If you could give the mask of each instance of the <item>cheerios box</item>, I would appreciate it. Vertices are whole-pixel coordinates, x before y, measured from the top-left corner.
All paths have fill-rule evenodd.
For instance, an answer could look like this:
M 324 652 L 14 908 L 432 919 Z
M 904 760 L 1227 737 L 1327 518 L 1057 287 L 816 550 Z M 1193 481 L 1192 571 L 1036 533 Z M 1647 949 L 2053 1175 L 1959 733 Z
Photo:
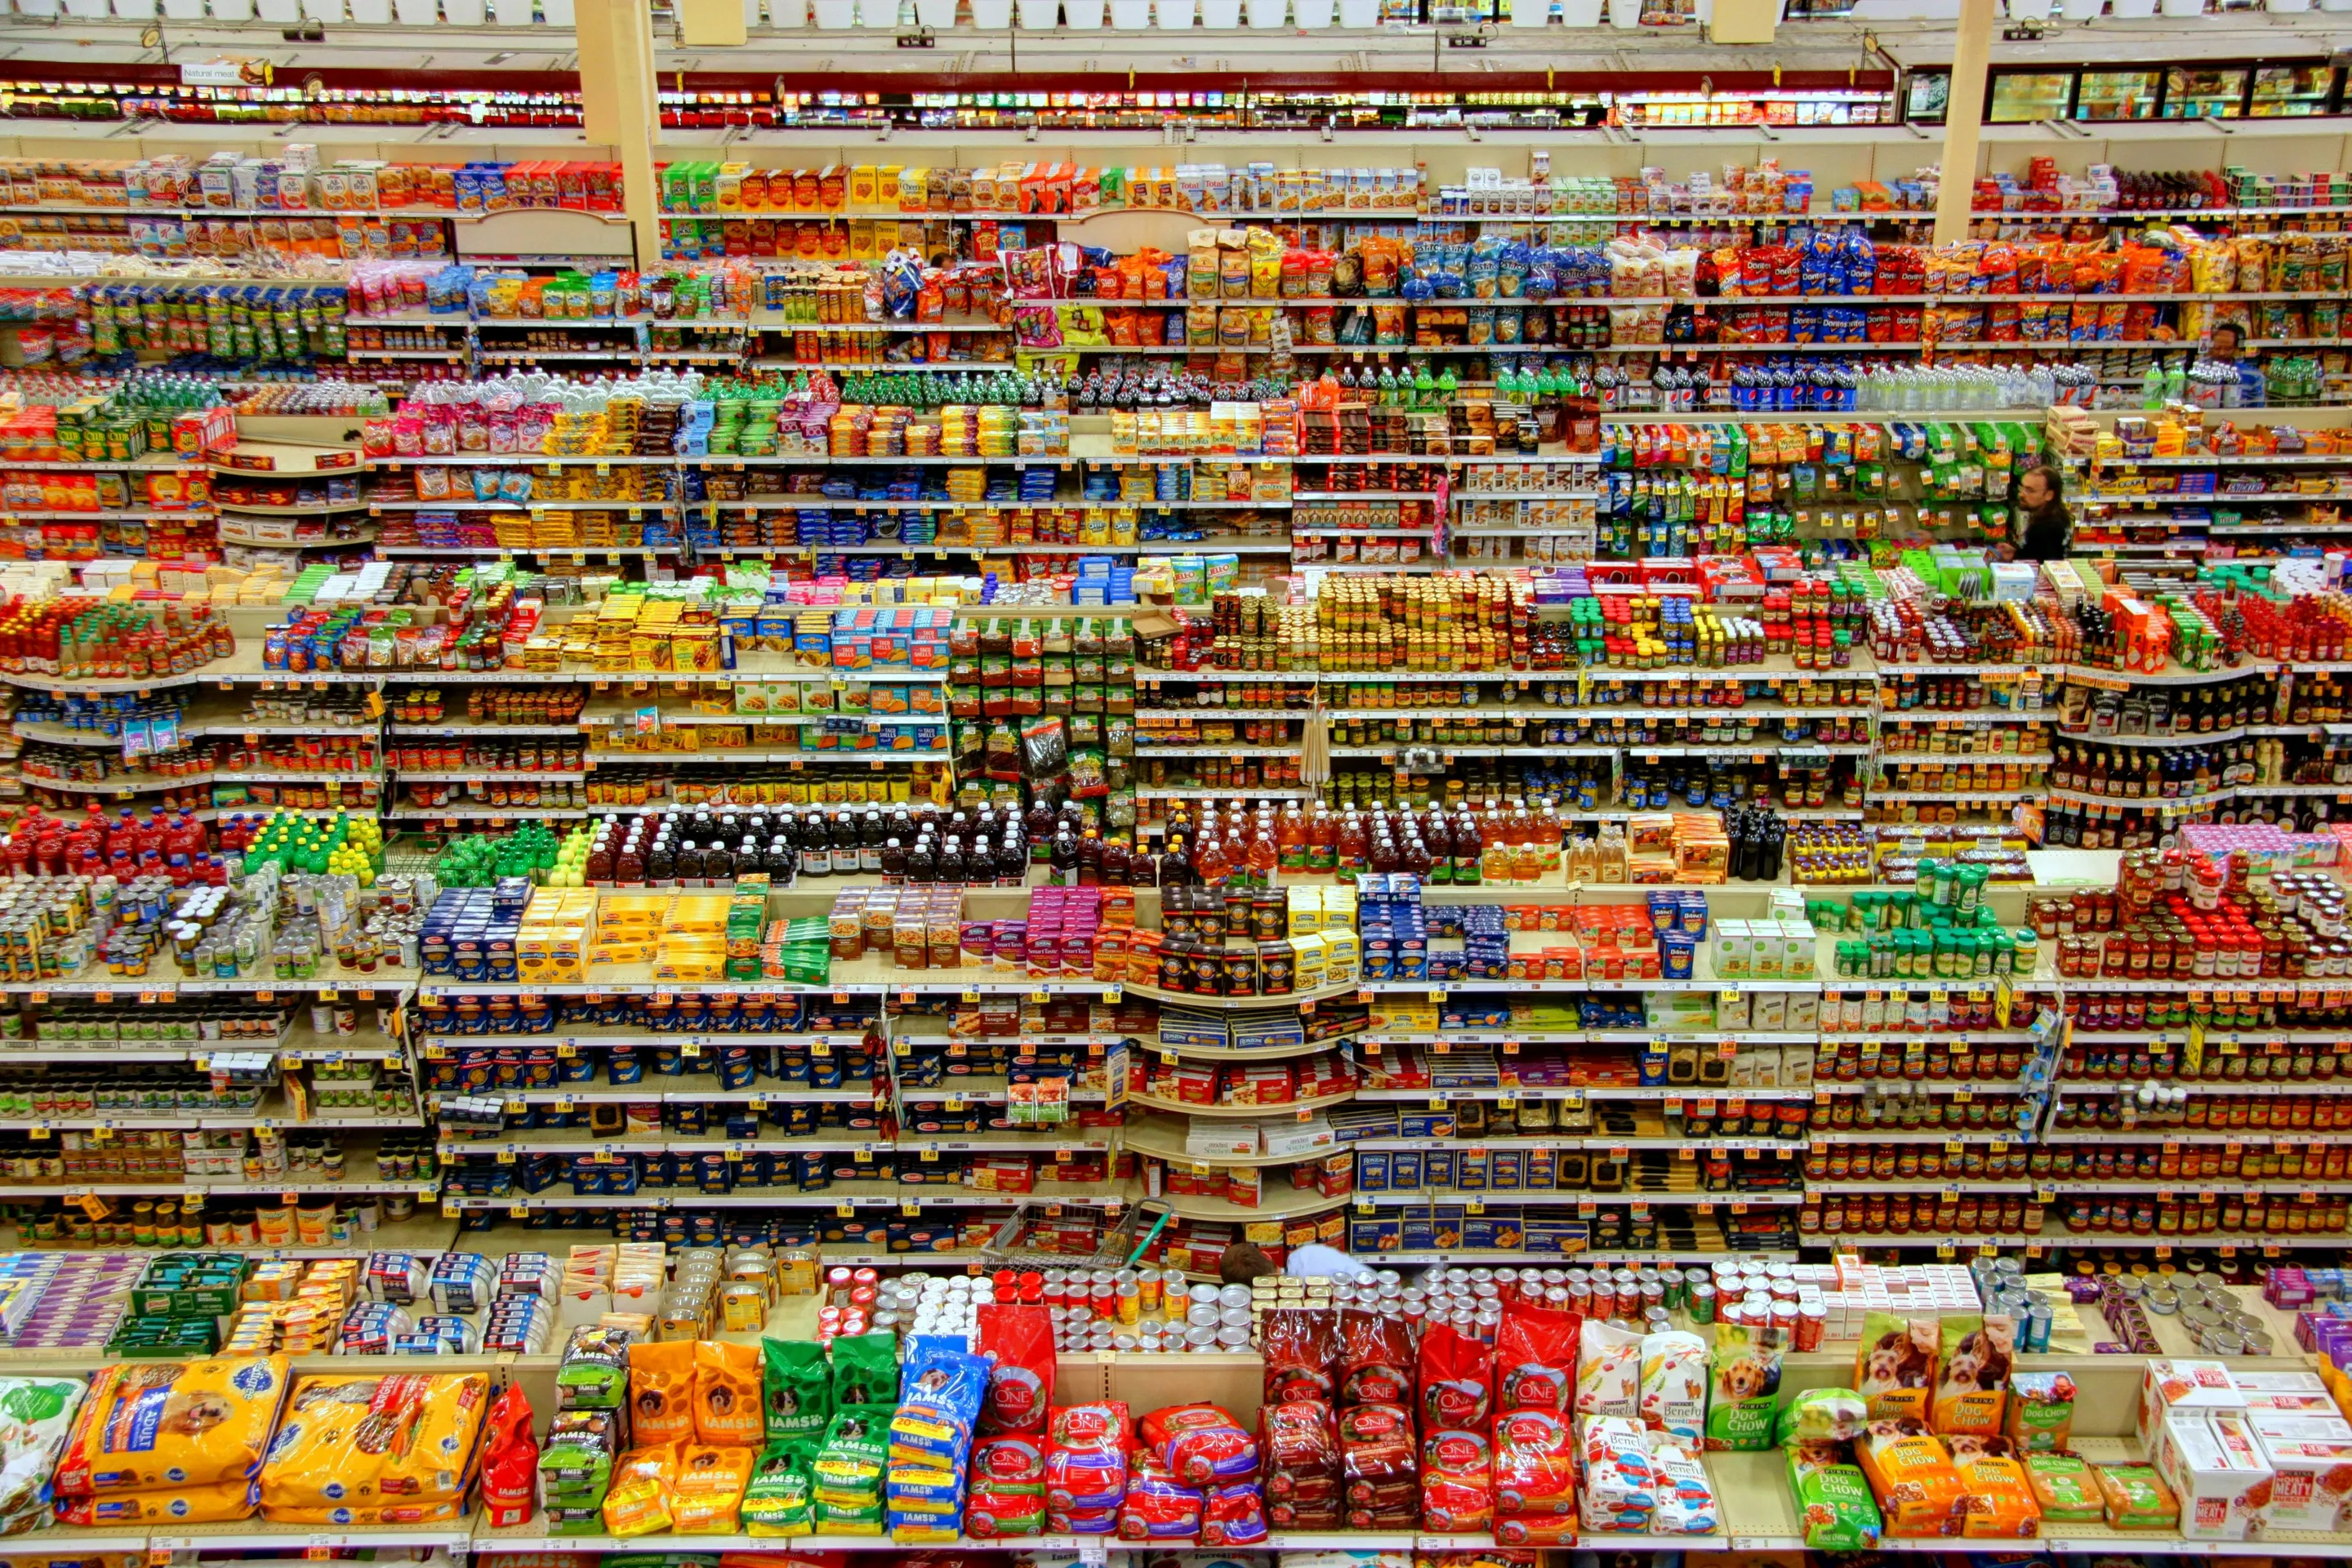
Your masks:
M 2152 1445 L 2168 1411 L 2242 1411 L 2246 1404 L 2227 1366 L 2220 1362 L 2163 1358 L 2150 1359 L 2143 1373 L 2138 1430 Z

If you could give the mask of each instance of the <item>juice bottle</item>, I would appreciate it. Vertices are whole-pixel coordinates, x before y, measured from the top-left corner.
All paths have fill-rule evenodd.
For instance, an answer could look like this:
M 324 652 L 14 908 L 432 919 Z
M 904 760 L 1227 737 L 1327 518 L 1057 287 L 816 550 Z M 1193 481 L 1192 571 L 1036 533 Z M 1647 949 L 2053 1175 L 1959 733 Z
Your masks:
M 1307 868 L 1309 854 L 1307 819 L 1297 802 L 1291 802 L 1284 808 L 1276 830 L 1276 845 L 1279 865 L 1284 870 L 1303 871 Z
M 1307 824 L 1307 868 L 1314 872 L 1331 873 L 1337 865 L 1337 847 L 1338 823 L 1326 805 L 1318 801 Z
M 1357 812 L 1351 809 L 1341 819 L 1337 828 L 1335 872 L 1340 882 L 1353 882 L 1358 872 L 1366 868 L 1369 844 L 1366 826 Z

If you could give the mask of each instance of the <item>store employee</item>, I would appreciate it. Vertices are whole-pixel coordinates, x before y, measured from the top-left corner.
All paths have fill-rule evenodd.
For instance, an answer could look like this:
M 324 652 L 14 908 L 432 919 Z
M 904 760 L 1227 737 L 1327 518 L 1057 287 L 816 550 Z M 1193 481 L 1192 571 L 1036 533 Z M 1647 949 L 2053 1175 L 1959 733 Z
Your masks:
M 2012 526 L 2016 559 L 2038 563 L 2064 559 L 2069 552 L 2072 516 L 2061 498 L 2061 476 L 2049 465 L 2037 465 L 2027 469 L 2019 482 L 2015 520 Z
M 2210 361 L 2236 365 L 2242 345 L 2242 333 L 2241 328 L 2233 322 L 2223 321 L 2211 328 L 2204 357 Z
M 1221 1260 L 1220 1278 L 1226 1284 L 1247 1284 L 1257 1279 L 1286 1273 L 1294 1278 L 1361 1279 L 1372 1277 L 1373 1270 L 1337 1249 L 1319 1245 L 1310 1245 L 1290 1250 L 1288 1269 L 1277 1267 L 1260 1247 L 1245 1241 L 1225 1248 Z

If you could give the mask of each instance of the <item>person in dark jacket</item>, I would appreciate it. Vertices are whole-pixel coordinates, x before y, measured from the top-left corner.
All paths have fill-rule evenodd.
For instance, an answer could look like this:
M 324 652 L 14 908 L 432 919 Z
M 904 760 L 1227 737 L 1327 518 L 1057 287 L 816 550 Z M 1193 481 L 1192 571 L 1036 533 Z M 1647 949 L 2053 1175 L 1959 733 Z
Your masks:
M 2061 475 L 2049 465 L 2038 465 L 2027 469 L 2019 481 L 2014 527 L 2015 559 L 2038 563 L 2065 559 L 2069 552 L 2073 517 L 2061 498 Z

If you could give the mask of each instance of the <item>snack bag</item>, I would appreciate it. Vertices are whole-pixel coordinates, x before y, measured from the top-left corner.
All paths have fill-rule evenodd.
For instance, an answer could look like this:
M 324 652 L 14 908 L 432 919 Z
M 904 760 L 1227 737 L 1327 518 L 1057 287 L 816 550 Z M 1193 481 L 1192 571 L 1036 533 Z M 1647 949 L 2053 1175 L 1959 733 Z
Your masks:
M 899 1396 L 898 1347 L 895 1334 L 887 1331 L 835 1339 L 831 1347 L 834 1405 L 837 1410 L 853 1405 L 895 1405 Z
M 1045 1307 L 990 1303 L 976 1309 L 977 1349 L 990 1363 L 986 1390 L 980 1415 L 979 1431 L 991 1434 L 1015 1432 L 1043 1434 L 1052 1398 L 1055 1363 L 1051 1316 Z
M 53 1478 L 54 1490 L 60 1496 L 82 1496 L 128 1490 L 173 1490 L 182 1494 L 231 1481 L 244 1482 L 257 1473 L 290 1383 L 286 1357 L 268 1356 L 241 1360 L 131 1363 L 101 1367 L 93 1378 Z M 201 1502 L 217 1508 L 220 1500 L 207 1496 Z
M 1659 1533 L 1683 1535 L 1712 1534 L 1721 1526 L 1721 1512 L 1696 1443 L 1677 1439 L 1654 1440 L 1649 1450 L 1656 1494 L 1651 1529 Z
M 1712 1449 L 1750 1451 L 1770 1447 L 1786 1331 L 1767 1326 L 1719 1322 L 1716 1327 L 1706 1428 L 1706 1446 Z
M 1546 1411 L 1564 1415 L 1570 1410 L 1576 1384 L 1578 1334 L 1583 1319 L 1578 1314 L 1514 1304 L 1507 1308 L 1497 1331 L 1495 1352 L 1496 1408 L 1499 1415 L 1523 1410 Z
M 1402 1404 L 1411 1399 L 1414 1369 L 1410 1330 L 1404 1320 L 1366 1311 L 1344 1310 L 1338 1313 L 1340 1346 L 1339 1402 L 1343 1404 Z
M 37 1510 L 45 1524 L 51 1495 L 51 1473 L 74 1426 L 74 1417 L 86 1392 L 85 1384 L 75 1378 L 0 1377 L 0 1520 L 10 1520 L 28 1510 Z
M 1907 1418 L 1927 1422 L 1940 1341 L 1937 1321 L 1931 1318 L 1905 1318 L 1881 1311 L 1866 1312 L 1856 1361 L 1854 1386 L 1865 1401 L 1871 1420 Z
M 675 1531 L 682 1534 L 738 1534 L 740 1512 L 758 1459 L 753 1450 L 740 1446 L 695 1444 L 686 1445 L 679 1453 L 673 1510 Z
M 762 1383 L 764 1435 L 772 1449 L 776 1444 L 809 1441 L 822 1436 L 833 1412 L 831 1375 L 823 1347 L 814 1342 L 770 1340 L 762 1341 L 763 1375 Z
M 1421 1459 L 1422 1518 L 1423 1527 L 1435 1532 L 1480 1534 L 1491 1532 L 1494 1513 L 1492 1447 L 1489 1438 L 1482 1433 L 1460 1428 L 1431 1431 L 1423 1440 Z
M 1490 1425 L 1494 1405 L 1494 1356 L 1489 1347 L 1442 1322 L 1424 1327 L 1419 1347 L 1419 1419 L 1425 1431 L 1451 1428 L 1484 1431 Z
M 753 1449 L 766 1436 L 761 1348 L 721 1342 L 694 1341 L 695 1386 L 692 1431 L 696 1441 L 707 1447 L 731 1447 Z
M 1962 1488 L 1959 1520 L 1961 1536 L 1973 1539 L 2029 1540 L 2040 1536 L 2042 1514 L 2023 1468 L 2015 1458 L 2001 1455 L 1981 1454 L 1958 1457 L 1953 1462 Z
M 791 1537 L 813 1532 L 813 1481 L 810 1467 L 815 1447 L 814 1439 L 773 1443 L 760 1456 L 746 1487 L 739 1513 L 745 1533 L 756 1537 Z
M 614 1466 L 612 1485 L 601 1507 L 606 1531 L 614 1536 L 631 1537 L 669 1530 L 672 1521 L 670 1506 L 677 1477 L 677 1452 L 673 1447 L 666 1444 L 627 1450 Z M 690 1351 L 693 1342 L 677 1342 Z
M 1643 1427 L 1632 1418 L 1607 1415 L 1580 1416 L 1583 1479 L 1580 1513 L 1585 1529 L 1602 1531 L 1647 1531 L 1656 1500 L 1655 1479 Z
M 1882 1519 L 1867 1477 L 1856 1465 L 1838 1461 L 1834 1445 L 1794 1445 L 1785 1449 L 1790 1483 L 1804 1543 L 1810 1549 L 1829 1552 L 1867 1551 L 1875 1547 L 1882 1531 Z
M 493 1399 L 486 1417 L 480 1473 L 481 1499 L 488 1521 L 495 1527 L 520 1526 L 531 1519 L 540 1450 L 534 1436 L 533 1413 L 520 1385 L 511 1383 Z
M 2096 1523 L 2105 1518 L 2106 1500 L 2092 1464 L 2074 1453 L 2043 1451 L 2026 1454 L 2022 1460 L 2028 1481 L 2042 1518 L 2049 1523 Z
M 2014 1318 L 2007 1314 L 1956 1314 L 1941 1320 L 1941 1351 L 1932 1405 L 1932 1427 L 1939 1433 L 1991 1436 L 2000 1432 L 2008 1382 L 2013 1363 Z
M 1588 1318 L 1580 1327 L 1575 1403 L 1576 1413 L 1582 1416 L 1603 1415 L 1633 1418 L 1639 1416 L 1643 1336 L 1606 1322 Z
M 1852 1442 L 1867 1426 L 1866 1405 L 1860 1394 L 1846 1389 L 1810 1389 L 1798 1392 L 1780 1413 L 1776 1426 L 1776 1439 L 1782 1447 L 1794 1443 Z
M 2003 1433 L 2020 1454 L 2066 1451 L 2070 1443 L 2076 1387 L 2072 1376 L 2063 1372 L 2017 1372 L 2011 1373 Z
M 1885 1507 L 1885 1533 L 1889 1536 L 1919 1537 L 1958 1534 L 1961 1486 L 1947 1449 L 1937 1437 L 1917 1430 L 1916 1422 L 1874 1421 L 1855 1442 L 1855 1458 Z
M 675 1443 L 692 1437 L 695 1423 L 696 1343 L 693 1340 L 639 1343 L 630 1346 L 628 1363 L 630 1436 L 639 1448 Z
M 1649 1430 L 1696 1443 L 1704 1437 L 1708 1375 L 1706 1343 L 1694 1332 L 1669 1331 L 1644 1335 L 1641 1342 L 1639 1415 Z
M 1213 1405 L 1194 1405 L 1162 1408 L 1146 1416 L 1140 1426 L 1141 1441 L 1179 1483 L 1196 1488 L 1213 1484 L 1231 1485 L 1255 1479 L 1258 1465 L 1257 1445 L 1232 1415 Z
M 1264 1367 L 1264 1402 L 1270 1405 L 1300 1399 L 1330 1403 L 1337 1395 L 1339 1342 L 1337 1315 L 1331 1310 L 1286 1308 L 1265 1312 L 1259 1339 Z

